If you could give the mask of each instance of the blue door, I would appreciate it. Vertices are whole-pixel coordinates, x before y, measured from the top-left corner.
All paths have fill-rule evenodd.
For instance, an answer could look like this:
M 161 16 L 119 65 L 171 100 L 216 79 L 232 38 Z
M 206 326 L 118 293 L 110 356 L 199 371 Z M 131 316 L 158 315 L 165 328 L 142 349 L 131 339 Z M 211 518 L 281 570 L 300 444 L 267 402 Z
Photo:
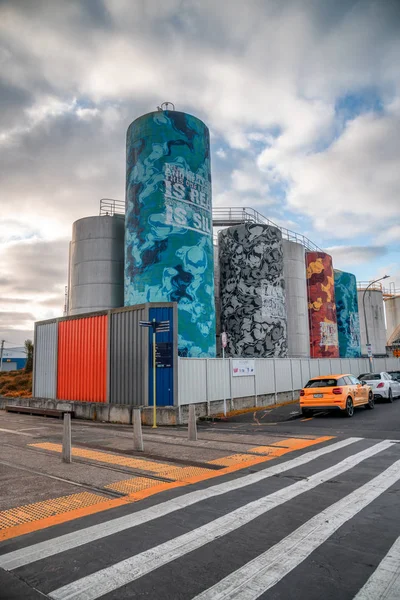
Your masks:
M 149 320 L 166 321 L 170 321 L 170 332 L 156 333 L 156 380 L 157 406 L 169 406 L 173 405 L 174 391 L 174 346 L 173 342 L 174 336 L 173 307 L 156 307 L 149 310 Z M 153 338 L 152 331 L 149 327 L 149 405 L 153 406 Z

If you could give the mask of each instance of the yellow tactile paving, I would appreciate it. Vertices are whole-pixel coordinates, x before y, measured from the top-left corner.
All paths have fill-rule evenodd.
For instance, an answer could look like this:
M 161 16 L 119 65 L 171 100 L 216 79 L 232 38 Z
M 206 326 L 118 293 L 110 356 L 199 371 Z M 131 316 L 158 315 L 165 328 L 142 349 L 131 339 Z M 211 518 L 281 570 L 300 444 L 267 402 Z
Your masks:
M 250 462 L 254 461 L 254 457 L 250 454 L 236 454 L 224 457 L 223 457 L 209 461 L 209 464 L 224 466 L 230 466 L 235 465 L 241 463 Z
M 72 456 L 78 457 L 115 465 L 128 467 L 133 469 L 137 469 L 154 473 L 159 474 L 167 469 L 171 468 L 170 464 L 135 458 L 87 449 L 74 447 L 72 450 Z M 61 453 L 63 445 L 54 443 L 36 443 L 34 444 L 29 444 L 29 446 L 52 451 Z
M 114 490 L 126 494 L 130 494 L 159 485 L 161 481 L 154 479 L 142 477 L 136 477 L 134 478 L 120 481 L 110 484 L 106 485 L 105 488 Z
M 0 530 L 22 524 L 40 520 L 49 517 L 104 502 L 105 497 L 87 492 L 74 494 L 22 506 L 0 512 Z

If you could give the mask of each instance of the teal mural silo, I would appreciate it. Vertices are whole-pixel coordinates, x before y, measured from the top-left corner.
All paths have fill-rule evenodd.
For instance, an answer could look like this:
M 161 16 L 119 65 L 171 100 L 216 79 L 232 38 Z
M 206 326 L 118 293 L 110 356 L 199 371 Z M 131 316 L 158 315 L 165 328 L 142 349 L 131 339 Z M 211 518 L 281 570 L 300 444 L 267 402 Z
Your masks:
M 178 302 L 178 351 L 181 356 L 196 357 L 215 357 L 215 318 L 210 153 L 209 131 L 204 123 L 191 115 L 172 110 L 158 111 L 145 115 L 135 120 L 127 130 L 125 265 L 125 285 L 124 302 L 126 306 L 150 302 Z
M 352 274 L 344 272 L 335 269 L 334 274 L 335 294 L 337 314 L 337 319 L 340 357 L 347 358 L 356 358 L 361 356 L 360 328 L 356 281 L 356 277 Z

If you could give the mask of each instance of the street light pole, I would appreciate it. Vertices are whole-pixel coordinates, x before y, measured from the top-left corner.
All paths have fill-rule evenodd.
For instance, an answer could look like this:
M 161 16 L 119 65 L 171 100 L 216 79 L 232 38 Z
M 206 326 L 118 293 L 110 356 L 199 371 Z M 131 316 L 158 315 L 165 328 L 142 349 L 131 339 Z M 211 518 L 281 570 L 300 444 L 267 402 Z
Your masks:
M 369 340 L 369 336 L 367 318 L 365 307 L 365 295 L 368 289 L 374 284 L 382 280 L 386 279 L 390 277 L 389 275 L 385 275 L 385 276 L 371 282 L 370 283 L 364 291 L 362 300 L 363 306 L 364 316 L 366 335 L 366 342 L 367 350 L 368 352 Z M 372 370 L 372 356 L 369 356 L 370 370 L 371 372 Z

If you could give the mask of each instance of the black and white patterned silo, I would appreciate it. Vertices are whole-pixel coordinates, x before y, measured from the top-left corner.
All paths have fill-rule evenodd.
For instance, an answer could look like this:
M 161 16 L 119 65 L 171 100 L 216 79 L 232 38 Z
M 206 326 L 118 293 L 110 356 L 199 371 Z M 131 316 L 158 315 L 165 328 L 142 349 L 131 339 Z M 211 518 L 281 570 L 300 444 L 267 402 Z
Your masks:
M 221 302 L 221 327 L 228 335 L 227 355 L 233 357 L 287 357 L 287 323 L 285 299 L 285 285 L 283 267 L 283 257 L 282 234 L 278 228 L 267 225 L 252 223 L 247 223 L 227 228 L 219 233 L 220 294 Z

